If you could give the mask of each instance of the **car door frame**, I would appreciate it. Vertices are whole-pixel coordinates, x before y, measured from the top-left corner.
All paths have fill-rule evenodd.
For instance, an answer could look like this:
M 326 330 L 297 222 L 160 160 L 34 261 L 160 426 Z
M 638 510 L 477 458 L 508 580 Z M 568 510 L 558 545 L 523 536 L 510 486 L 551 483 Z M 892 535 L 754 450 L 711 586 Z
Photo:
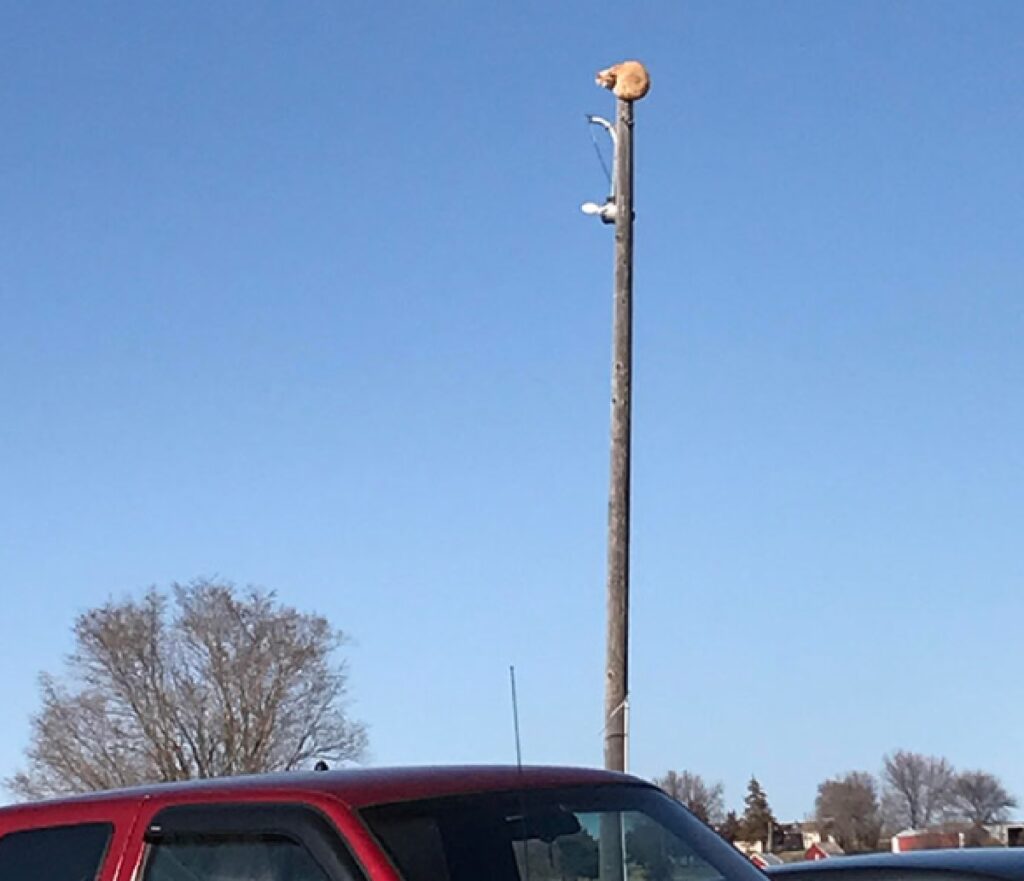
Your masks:
M 122 861 L 121 870 L 113 881 L 144 881 L 148 854 L 161 837 L 191 834 L 282 834 L 297 841 L 307 848 L 332 881 L 344 881 L 351 876 L 356 881 L 401 881 L 390 861 L 355 813 L 346 805 L 333 797 L 305 792 L 243 793 L 235 792 L 219 797 L 162 797 L 149 800 L 143 806 L 136 823 L 136 833 Z
M 118 799 L 46 804 L 42 803 L 20 806 L 0 812 L 0 837 L 14 833 L 95 824 L 109 825 L 112 831 L 95 881 L 115 881 L 120 877 L 125 852 L 131 848 L 143 799 L 139 797 Z

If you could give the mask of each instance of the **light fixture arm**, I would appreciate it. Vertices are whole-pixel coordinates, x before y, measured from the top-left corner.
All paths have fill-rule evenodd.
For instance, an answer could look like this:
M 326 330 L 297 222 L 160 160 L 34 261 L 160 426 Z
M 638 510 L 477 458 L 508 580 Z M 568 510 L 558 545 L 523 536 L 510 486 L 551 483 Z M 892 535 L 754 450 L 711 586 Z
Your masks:
M 615 125 L 610 121 L 603 117 L 597 115 L 587 114 L 586 119 L 589 124 L 602 127 L 608 135 L 612 143 L 613 157 L 618 148 L 618 135 Z M 607 201 L 614 204 L 615 198 L 614 177 L 611 178 L 610 185 L 610 190 Z
M 615 183 L 615 177 L 610 175 L 610 191 L 604 203 L 600 205 L 592 202 L 585 203 L 582 207 L 583 213 L 600 218 L 604 224 L 615 224 L 617 213 Z M 608 120 L 600 116 L 588 114 L 586 117 L 588 124 L 602 127 L 607 133 L 612 143 L 613 158 L 618 148 L 618 137 L 615 125 Z

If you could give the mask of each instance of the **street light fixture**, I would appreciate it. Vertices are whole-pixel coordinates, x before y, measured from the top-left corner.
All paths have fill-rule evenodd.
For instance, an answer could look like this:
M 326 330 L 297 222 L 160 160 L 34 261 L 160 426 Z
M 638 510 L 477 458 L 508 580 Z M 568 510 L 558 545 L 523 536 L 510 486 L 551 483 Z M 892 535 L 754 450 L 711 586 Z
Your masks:
M 615 222 L 617 211 L 613 197 L 609 197 L 604 204 L 600 204 L 593 202 L 586 202 L 581 205 L 581 210 L 583 214 L 590 216 L 598 216 L 605 224 L 611 224 Z

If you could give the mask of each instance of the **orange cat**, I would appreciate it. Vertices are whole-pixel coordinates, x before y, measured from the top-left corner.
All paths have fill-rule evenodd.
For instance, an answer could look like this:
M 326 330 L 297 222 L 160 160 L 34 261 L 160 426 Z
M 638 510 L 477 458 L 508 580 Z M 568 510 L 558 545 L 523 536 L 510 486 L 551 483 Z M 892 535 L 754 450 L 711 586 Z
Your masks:
M 621 63 L 599 72 L 596 77 L 597 84 L 613 91 L 619 99 L 630 101 L 638 100 L 646 95 L 650 87 L 650 78 L 648 72 L 640 62 L 629 60 Z

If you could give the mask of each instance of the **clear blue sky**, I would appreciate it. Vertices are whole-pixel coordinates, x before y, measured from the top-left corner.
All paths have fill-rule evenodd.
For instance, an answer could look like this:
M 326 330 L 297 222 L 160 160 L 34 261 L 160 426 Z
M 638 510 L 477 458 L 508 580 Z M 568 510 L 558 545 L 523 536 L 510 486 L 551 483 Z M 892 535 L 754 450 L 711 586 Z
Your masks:
M 885 750 L 910 747 L 997 772 L 1023 798 L 1024 541 L 1024 5 L 1014 2 L 339 3 L 179 2 L 168 4 L 41 2 L 0 5 L 0 575 L 4 628 L 0 772 L 11 772 L 26 741 L 38 670 L 58 668 L 75 613 L 112 596 L 205 574 L 262 584 L 349 630 L 354 712 L 370 724 L 374 762 L 507 761 L 514 757 L 506 669 L 518 665 L 526 759 L 537 762 L 600 763 L 611 235 L 577 208 L 606 190 L 582 117 L 614 109 L 592 73 L 627 56 L 647 61 L 655 86 L 637 110 L 637 264 L 632 768 L 643 776 L 685 767 L 724 781 L 732 805 L 754 771 L 783 818 L 810 811 L 819 779 L 852 768 L 876 769 Z

